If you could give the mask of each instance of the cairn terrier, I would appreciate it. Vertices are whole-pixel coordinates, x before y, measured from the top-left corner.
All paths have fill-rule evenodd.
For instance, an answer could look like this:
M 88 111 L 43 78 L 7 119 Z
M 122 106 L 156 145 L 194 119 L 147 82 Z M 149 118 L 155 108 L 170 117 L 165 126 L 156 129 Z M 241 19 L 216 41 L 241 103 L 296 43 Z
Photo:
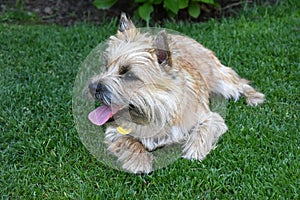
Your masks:
M 249 105 L 258 105 L 264 101 L 264 95 L 251 87 L 246 79 L 240 78 L 234 70 L 221 64 L 213 52 L 207 49 L 193 39 L 179 35 L 167 33 L 167 31 L 161 31 L 156 34 L 142 33 L 135 26 L 132 21 L 122 14 L 120 20 L 119 28 L 116 35 L 110 37 L 108 47 L 105 51 L 105 70 L 89 80 L 87 88 L 89 96 L 103 104 L 88 115 L 91 122 L 99 126 L 106 124 L 105 141 L 109 152 L 116 156 L 124 170 L 134 173 L 150 173 L 153 169 L 153 158 L 152 151 L 165 145 L 182 144 L 182 157 L 188 159 L 203 160 L 210 151 L 215 148 L 218 138 L 227 131 L 227 127 L 222 117 L 217 113 L 211 111 L 209 106 L 211 94 L 215 94 L 227 99 L 232 98 L 236 100 L 241 96 L 245 96 Z

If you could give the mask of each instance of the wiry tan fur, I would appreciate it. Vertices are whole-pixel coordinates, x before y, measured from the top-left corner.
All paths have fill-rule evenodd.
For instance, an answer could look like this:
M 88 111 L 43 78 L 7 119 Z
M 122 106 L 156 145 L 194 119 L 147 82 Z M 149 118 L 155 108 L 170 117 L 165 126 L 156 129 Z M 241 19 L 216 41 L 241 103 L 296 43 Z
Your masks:
M 218 113 L 210 112 L 209 103 L 209 98 L 212 93 L 222 96 L 227 99 L 232 98 L 236 100 L 242 95 L 246 97 L 249 105 L 256 105 L 264 101 L 264 95 L 256 91 L 249 85 L 247 80 L 240 78 L 234 70 L 221 64 L 212 51 L 205 48 L 193 39 L 179 35 L 169 34 L 163 31 L 155 35 L 140 32 L 124 14 L 121 17 L 119 30 L 116 36 L 111 36 L 105 57 L 106 65 L 106 70 L 92 79 L 89 83 L 100 83 L 105 85 L 114 97 L 112 106 L 116 105 L 120 108 L 125 108 L 130 104 L 135 106 L 137 114 L 136 118 L 132 120 L 123 117 L 116 122 L 109 124 L 106 130 L 105 142 L 109 151 L 117 157 L 125 170 L 135 173 L 148 173 L 152 171 L 152 151 L 159 147 L 175 143 L 181 143 L 183 147 L 182 157 L 189 159 L 203 160 L 208 153 L 214 148 L 219 137 L 228 130 L 223 119 Z M 127 135 L 122 135 L 115 130 L 118 125 L 133 131 Z M 124 75 L 119 72 L 123 66 L 130 66 L 130 70 Z

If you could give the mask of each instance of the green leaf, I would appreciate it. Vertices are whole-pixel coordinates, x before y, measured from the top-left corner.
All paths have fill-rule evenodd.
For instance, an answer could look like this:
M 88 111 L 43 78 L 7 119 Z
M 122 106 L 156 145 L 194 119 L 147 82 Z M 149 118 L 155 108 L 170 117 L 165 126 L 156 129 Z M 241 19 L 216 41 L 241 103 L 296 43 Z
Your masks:
M 114 5 L 117 1 L 118 0 L 94 0 L 93 5 L 94 3 L 94 6 L 98 9 L 108 9 Z
M 191 17 L 196 18 L 199 16 L 201 11 L 200 12 L 200 7 L 198 3 L 196 2 L 191 2 L 191 3 L 188 8 L 188 12 Z
M 147 2 L 147 0 L 135 0 L 135 3 L 142 3 Z
M 163 0 L 152 0 L 152 4 L 158 5 L 156 4 L 161 4 Z
M 143 5 L 138 8 L 138 13 L 141 18 L 146 21 L 147 25 L 148 26 L 149 26 L 150 16 L 150 15 L 153 11 L 153 6 L 149 3 L 144 3 Z
M 200 2 L 210 4 L 215 4 L 215 0 L 192 0 L 195 2 Z
M 135 0 L 135 3 L 142 3 L 157 4 L 161 4 L 163 0 Z
M 178 5 L 179 5 L 179 9 L 183 9 L 187 7 L 188 7 L 189 0 L 179 0 Z
M 177 14 L 179 9 L 178 0 L 164 0 L 164 7 L 171 11 L 175 14 Z

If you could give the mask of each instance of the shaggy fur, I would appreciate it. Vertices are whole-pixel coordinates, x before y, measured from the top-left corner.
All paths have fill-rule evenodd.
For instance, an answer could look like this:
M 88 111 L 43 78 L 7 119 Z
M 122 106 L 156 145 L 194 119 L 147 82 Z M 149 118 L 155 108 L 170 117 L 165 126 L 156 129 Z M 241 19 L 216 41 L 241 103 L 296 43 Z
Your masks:
M 182 157 L 189 159 L 203 160 L 210 151 L 215 148 L 218 138 L 228 130 L 222 117 L 217 113 L 212 112 L 209 107 L 209 98 L 212 93 L 227 99 L 232 98 L 237 100 L 241 95 L 245 96 L 249 105 L 256 105 L 264 102 L 264 95 L 256 91 L 249 85 L 247 80 L 240 78 L 234 70 L 221 64 L 212 51 L 205 48 L 193 39 L 179 35 L 169 34 L 163 31 L 155 35 L 148 33 L 140 33 L 131 20 L 127 19 L 125 14 L 121 15 L 119 30 L 116 35 L 110 37 L 109 45 L 105 53 L 105 71 L 91 79 L 89 83 L 89 95 L 97 99 L 107 106 L 111 107 L 114 121 L 107 124 L 105 139 L 109 152 L 116 156 L 125 170 L 135 173 L 148 173 L 153 170 L 152 165 L 153 157 L 151 152 L 159 147 L 176 143 L 183 144 Z M 116 128 L 121 127 L 126 130 L 130 130 L 130 134 L 120 134 Z

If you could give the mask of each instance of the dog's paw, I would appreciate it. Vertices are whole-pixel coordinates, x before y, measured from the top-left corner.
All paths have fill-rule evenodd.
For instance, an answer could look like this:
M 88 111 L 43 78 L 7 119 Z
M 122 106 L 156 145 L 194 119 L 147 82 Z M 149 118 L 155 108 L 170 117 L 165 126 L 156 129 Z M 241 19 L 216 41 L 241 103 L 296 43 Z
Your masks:
M 203 160 L 216 146 L 216 144 L 221 135 L 225 133 L 227 131 L 227 127 L 224 121 L 224 120 L 219 114 L 215 113 L 211 113 L 208 117 L 203 123 L 199 123 L 191 133 L 191 134 L 185 144 L 182 153 L 182 157 L 191 160 L 195 159 L 196 160 Z
M 153 159 L 151 154 L 147 152 L 143 152 L 145 153 L 133 153 L 124 160 L 123 163 L 122 168 L 127 171 L 137 174 L 147 174 L 153 171 L 152 164 Z
M 182 158 L 184 158 L 190 160 L 197 160 L 201 161 L 204 160 L 204 159 L 209 152 L 204 150 L 199 147 L 196 146 L 192 147 L 192 146 L 188 148 L 184 148 L 182 152 Z

